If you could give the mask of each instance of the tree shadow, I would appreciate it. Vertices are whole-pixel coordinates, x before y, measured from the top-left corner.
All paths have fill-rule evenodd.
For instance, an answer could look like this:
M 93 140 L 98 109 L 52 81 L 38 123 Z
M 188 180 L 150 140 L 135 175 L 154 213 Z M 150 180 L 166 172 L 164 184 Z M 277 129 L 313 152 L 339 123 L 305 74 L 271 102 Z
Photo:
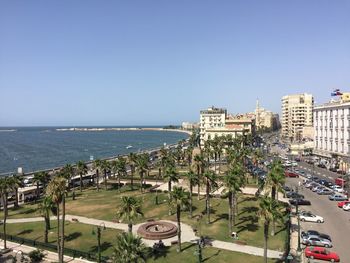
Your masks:
M 196 245 L 195 243 L 191 243 L 189 244 L 185 247 L 182 247 L 182 251 L 184 251 Z
M 214 257 L 218 256 L 221 251 L 222 250 L 218 250 L 218 251 L 211 255 L 212 256 L 206 257 L 207 258 L 203 259 L 203 262 L 205 262 L 209 260 Z
M 216 215 L 216 219 L 211 222 L 212 223 L 214 223 L 218 221 L 223 220 L 223 219 L 228 220 L 228 214 L 227 213 L 224 213 Z
M 31 229 L 27 229 L 22 231 L 18 233 L 16 234 L 18 235 L 23 235 L 32 233 L 34 231 Z
M 148 257 L 150 257 L 154 259 L 155 260 L 162 258 L 166 258 L 169 252 L 170 248 L 169 246 L 164 246 L 166 247 L 161 248 L 154 250 L 156 249 L 149 248 Z
M 258 217 L 254 215 L 255 216 L 252 215 L 248 216 L 240 218 L 240 222 L 235 226 L 238 228 L 237 234 L 238 233 L 245 231 L 256 232 L 259 228 L 258 221 Z M 243 225 L 239 225 L 243 223 L 247 223 Z M 250 223 L 247 222 L 251 221 L 250 222 Z
M 280 233 L 281 232 L 285 231 L 286 230 L 286 226 L 282 227 L 274 234 L 276 235 Z
M 65 240 L 68 242 L 73 240 L 76 239 L 82 235 L 82 233 L 80 232 L 74 232 L 72 233 L 71 233 L 67 236 L 65 236 Z
M 112 247 L 112 244 L 109 242 L 103 242 L 100 247 L 101 251 L 102 252 L 106 250 L 111 247 Z M 96 246 L 92 246 L 89 252 L 93 253 L 97 253 L 98 249 L 98 247 Z
M 250 201 L 255 201 L 258 199 L 255 197 L 246 197 L 243 199 L 238 201 L 237 203 L 239 204 Z
M 29 214 L 33 213 L 37 211 L 37 208 L 33 209 L 35 208 L 30 208 L 32 209 L 29 209 L 23 212 L 25 214 Z

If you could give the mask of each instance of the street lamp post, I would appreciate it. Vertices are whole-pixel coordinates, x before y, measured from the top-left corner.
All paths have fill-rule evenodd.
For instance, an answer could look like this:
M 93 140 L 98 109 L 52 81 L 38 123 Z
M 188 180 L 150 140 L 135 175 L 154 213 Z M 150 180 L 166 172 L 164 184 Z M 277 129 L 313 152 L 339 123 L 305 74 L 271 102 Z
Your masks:
M 298 201 L 296 199 L 296 211 L 298 222 L 298 243 L 297 252 L 301 252 L 300 236 L 300 217 L 298 205 Z M 296 191 L 298 195 L 298 187 L 296 187 Z
M 203 242 L 203 238 L 201 234 L 201 223 L 202 215 L 198 215 L 196 219 L 197 219 L 198 224 L 199 228 L 198 226 L 199 238 L 197 240 L 197 244 L 198 248 L 197 246 L 198 263 L 202 263 L 203 259 L 202 258 L 202 248 L 204 244 Z
M 100 225 L 96 226 L 97 231 L 97 235 L 98 251 L 98 261 L 96 262 L 101 263 L 101 231 L 106 229 L 105 224 L 102 222 Z M 93 228 L 92 233 L 94 236 L 95 234 L 95 232 Z

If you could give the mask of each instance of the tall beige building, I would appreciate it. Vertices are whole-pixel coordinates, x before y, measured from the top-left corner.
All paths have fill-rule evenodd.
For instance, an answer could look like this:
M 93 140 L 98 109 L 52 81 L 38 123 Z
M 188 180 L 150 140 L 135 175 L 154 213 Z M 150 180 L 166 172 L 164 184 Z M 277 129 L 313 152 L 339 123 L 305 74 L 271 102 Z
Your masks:
M 304 126 L 313 126 L 313 106 L 314 100 L 312 94 L 303 93 L 305 94 L 301 94 L 289 95 L 282 97 L 282 116 L 281 120 L 282 130 L 282 137 L 283 137 L 292 141 L 298 141 L 302 139 L 303 130 Z

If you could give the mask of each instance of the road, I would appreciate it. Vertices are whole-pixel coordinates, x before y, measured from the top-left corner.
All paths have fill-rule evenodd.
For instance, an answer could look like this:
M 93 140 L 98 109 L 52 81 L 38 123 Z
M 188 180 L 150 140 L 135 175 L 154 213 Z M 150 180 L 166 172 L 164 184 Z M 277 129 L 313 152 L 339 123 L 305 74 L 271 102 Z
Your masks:
M 316 230 L 323 233 L 331 235 L 333 246 L 331 250 L 336 252 L 340 255 L 341 262 L 348 263 L 350 262 L 350 250 L 349 246 L 350 234 L 350 213 L 346 212 L 341 209 L 337 207 L 337 202 L 328 200 L 328 196 L 321 196 L 315 193 L 308 189 L 301 189 L 300 193 L 304 195 L 306 199 L 311 201 L 312 206 L 300 206 L 300 209 L 303 210 L 310 211 L 315 214 L 323 217 L 325 221 L 324 223 L 301 222 L 301 227 L 302 231 L 311 230 Z M 287 178 L 286 184 L 289 186 L 295 187 L 298 185 L 298 181 L 302 181 L 302 178 Z

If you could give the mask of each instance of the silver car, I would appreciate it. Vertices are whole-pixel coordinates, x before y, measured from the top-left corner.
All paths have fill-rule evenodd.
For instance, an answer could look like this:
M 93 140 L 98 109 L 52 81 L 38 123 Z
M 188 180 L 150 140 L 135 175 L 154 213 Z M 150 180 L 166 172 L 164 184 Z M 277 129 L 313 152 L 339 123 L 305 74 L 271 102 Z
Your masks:
M 332 247 L 332 242 L 327 239 L 325 239 L 315 235 L 308 235 L 303 237 L 302 243 L 307 246 L 320 246 L 329 248 Z

